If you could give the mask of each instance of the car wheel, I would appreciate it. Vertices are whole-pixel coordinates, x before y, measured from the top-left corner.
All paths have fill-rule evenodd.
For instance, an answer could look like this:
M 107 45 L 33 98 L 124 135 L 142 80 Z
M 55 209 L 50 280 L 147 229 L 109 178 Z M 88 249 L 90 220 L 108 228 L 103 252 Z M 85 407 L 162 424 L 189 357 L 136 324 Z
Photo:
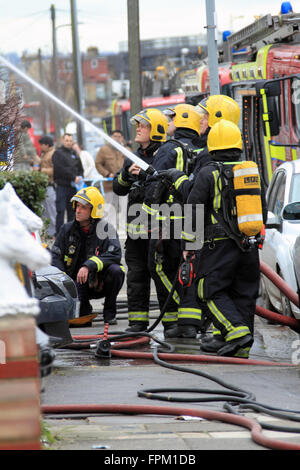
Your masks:
M 282 314 L 286 316 L 292 317 L 293 316 L 292 312 L 291 303 L 289 299 L 280 291 L 281 304 Z M 278 273 L 281 278 L 284 279 L 282 274 L 280 270 L 279 269 L 279 273 Z

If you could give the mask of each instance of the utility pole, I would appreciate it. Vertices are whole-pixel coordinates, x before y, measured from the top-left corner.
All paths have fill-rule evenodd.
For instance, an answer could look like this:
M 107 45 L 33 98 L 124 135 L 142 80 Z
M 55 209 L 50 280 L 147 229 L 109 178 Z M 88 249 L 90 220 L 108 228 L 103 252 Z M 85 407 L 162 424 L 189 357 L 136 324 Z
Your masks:
M 127 0 L 127 10 L 128 32 L 128 46 L 130 81 L 130 97 L 131 109 L 130 111 L 131 117 L 137 113 L 142 109 L 142 96 L 141 73 L 140 35 L 139 28 L 139 0 Z M 134 140 L 134 129 L 131 129 L 131 139 L 133 144 L 133 148 L 135 147 Z
M 80 115 L 84 117 L 84 104 L 83 87 L 82 72 L 81 57 L 79 43 L 78 30 L 77 9 L 76 0 L 70 0 L 71 12 L 72 39 L 73 49 L 73 74 L 75 94 L 75 101 L 76 109 Z M 85 133 L 84 126 L 81 122 L 77 121 L 77 135 L 78 143 L 84 147 L 85 147 Z
M 47 132 L 47 127 L 46 123 L 47 119 L 46 118 L 47 110 L 47 106 L 46 101 L 43 94 L 41 94 L 42 108 L 43 106 L 42 115 L 42 121 L 43 133 L 46 134 Z M 39 80 L 41 85 L 44 86 L 44 72 L 42 62 L 42 55 L 40 47 L 38 50 L 38 54 L 39 74 Z
M 52 3 L 50 9 L 51 14 L 52 28 L 52 81 L 53 85 L 52 88 L 55 96 L 59 97 L 58 86 L 58 66 L 57 53 L 56 30 L 56 18 L 55 7 Z M 53 112 L 54 116 L 55 129 L 55 133 L 56 141 L 59 146 L 60 142 L 60 117 L 56 105 Z
M 216 12 L 215 11 L 215 0 L 206 0 L 207 35 L 208 55 L 208 60 L 210 83 L 210 95 L 220 94 L 220 90 L 218 70 L 218 60 L 217 37 Z

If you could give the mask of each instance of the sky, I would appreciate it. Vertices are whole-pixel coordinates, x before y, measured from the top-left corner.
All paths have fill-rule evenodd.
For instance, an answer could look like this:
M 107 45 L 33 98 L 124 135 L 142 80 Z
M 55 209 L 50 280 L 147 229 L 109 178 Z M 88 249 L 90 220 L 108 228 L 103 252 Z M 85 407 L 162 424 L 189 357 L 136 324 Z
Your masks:
M 71 51 L 72 47 L 70 21 L 70 0 L 9 0 L 0 0 L 0 54 L 15 52 L 22 54 L 24 50 L 28 53 L 36 53 L 40 47 L 43 55 L 52 54 L 52 42 L 50 11 L 50 7 L 53 3 L 56 9 L 57 45 L 59 53 L 67 53 Z M 196 35 L 202 33 L 206 34 L 206 15 L 205 0 L 140 0 L 139 4 L 140 18 L 140 39 L 148 39 L 175 36 Z M 119 41 L 127 41 L 127 0 L 77 0 L 79 38 L 80 48 L 83 53 L 90 46 L 97 46 L 100 52 L 119 52 Z M 253 22 L 255 15 L 270 13 L 276 15 L 280 10 L 281 1 L 273 0 L 215 0 L 217 16 L 217 26 L 220 31 L 228 30 L 235 31 Z M 293 11 L 300 13 L 300 0 L 292 0 Z

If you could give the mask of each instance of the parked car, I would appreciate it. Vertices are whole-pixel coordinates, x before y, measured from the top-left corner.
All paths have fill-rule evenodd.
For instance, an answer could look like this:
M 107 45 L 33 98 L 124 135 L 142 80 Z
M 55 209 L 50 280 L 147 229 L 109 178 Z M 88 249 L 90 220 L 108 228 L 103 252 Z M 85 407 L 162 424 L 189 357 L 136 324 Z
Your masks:
M 300 279 L 296 276 L 294 260 L 293 254 L 293 250 L 297 236 L 300 235 L 300 159 L 295 161 L 285 162 L 277 168 L 273 175 L 266 195 L 268 211 L 265 240 L 262 251 L 260 249 L 260 259 L 280 275 L 295 292 L 298 292 L 299 283 Z M 263 306 L 269 309 L 275 308 L 279 313 L 300 318 L 300 310 L 282 294 L 278 288 L 265 276 L 261 274 L 261 294 Z
M 71 343 L 72 339 L 69 328 L 69 321 L 76 318 L 78 310 L 78 296 L 75 282 L 65 273 L 53 266 L 50 265 L 33 272 L 34 296 L 39 300 L 40 312 L 36 319 L 38 327 L 48 335 L 58 339 L 51 341 L 54 347 L 62 346 Z

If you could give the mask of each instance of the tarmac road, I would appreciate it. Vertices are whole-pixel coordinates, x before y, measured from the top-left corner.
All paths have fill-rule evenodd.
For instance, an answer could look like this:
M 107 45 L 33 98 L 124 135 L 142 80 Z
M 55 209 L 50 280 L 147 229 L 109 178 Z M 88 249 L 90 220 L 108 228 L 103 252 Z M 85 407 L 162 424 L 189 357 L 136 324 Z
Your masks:
M 203 450 L 263 450 L 267 448 L 255 442 L 251 437 L 251 432 L 244 427 L 215 420 L 188 418 L 182 419 L 164 414 L 119 414 L 111 411 L 100 415 L 87 414 L 66 416 L 44 415 L 44 421 L 55 441 L 45 448 L 65 450 L 102 450 L 101 458 L 104 464 L 125 464 L 131 466 L 159 464 L 162 453 L 175 452 L 168 464 L 198 463 L 199 452 Z M 201 388 L 226 390 L 217 383 L 196 375 L 163 367 L 148 359 L 135 359 L 115 357 L 108 359 L 97 359 L 92 349 L 77 350 L 61 349 L 57 351 L 52 374 L 45 379 L 44 391 L 41 395 L 42 405 L 91 404 L 104 405 L 117 404 L 155 406 L 224 412 L 223 402 L 174 402 L 170 403 L 138 397 L 137 392 L 141 390 L 164 387 Z M 300 358 L 299 335 L 287 327 L 268 324 L 266 320 L 256 317 L 255 332 L 255 341 L 251 351 L 250 359 L 276 362 L 279 365 L 218 364 L 183 361 L 175 364 L 208 374 L 234 386 L 253 393 L 257 402 L 289 410 L 300 410 L 299 390 L 300 384 L 300 369 L 297 363 Z M 300 446 L 300 434 L 263 430 L 263 436 Z M 176 353 L 201 354 L 198 339 L 175 343 Z M 72 335 L 103 333 L 103 321 L 100 313 L 90 328 L 71 328 Z M 242 415 L 271 424 L 283 424 L 279 418 L 248 410 Z M 117 325 L 110 326 L 109 333 L 123 331 L 127 326 L 126 314 L 120 312 Z M 122 451 L 127 451 L 126 456 L 139 456 L 139 460 L 115 461 L 122 456 Z M 162 326 L 158 325 L 154 333 L 163 340 Z M 178 394 L 170 392 L 171 396 L 190 398 L 196 394 Z M 153 351 L 151 341 L 150 350 L 147 345 L 134 350 Z M 146 451 L 144 460 L 136 453 L 140 450 Z M 96 301 L 93 308 L 101 311 L 100 301 Z M 158 456 L 156 461 L 149 459 L 154 450 Z M 296 428 L 298 423 L 289 421 L 288 426 Z M 118 300 L 125 300 L 124 291 Z M 153 318 L 158 315 L 158 311 L 152 311 Z M 196 459 L 184 462 L 179 459 Z

